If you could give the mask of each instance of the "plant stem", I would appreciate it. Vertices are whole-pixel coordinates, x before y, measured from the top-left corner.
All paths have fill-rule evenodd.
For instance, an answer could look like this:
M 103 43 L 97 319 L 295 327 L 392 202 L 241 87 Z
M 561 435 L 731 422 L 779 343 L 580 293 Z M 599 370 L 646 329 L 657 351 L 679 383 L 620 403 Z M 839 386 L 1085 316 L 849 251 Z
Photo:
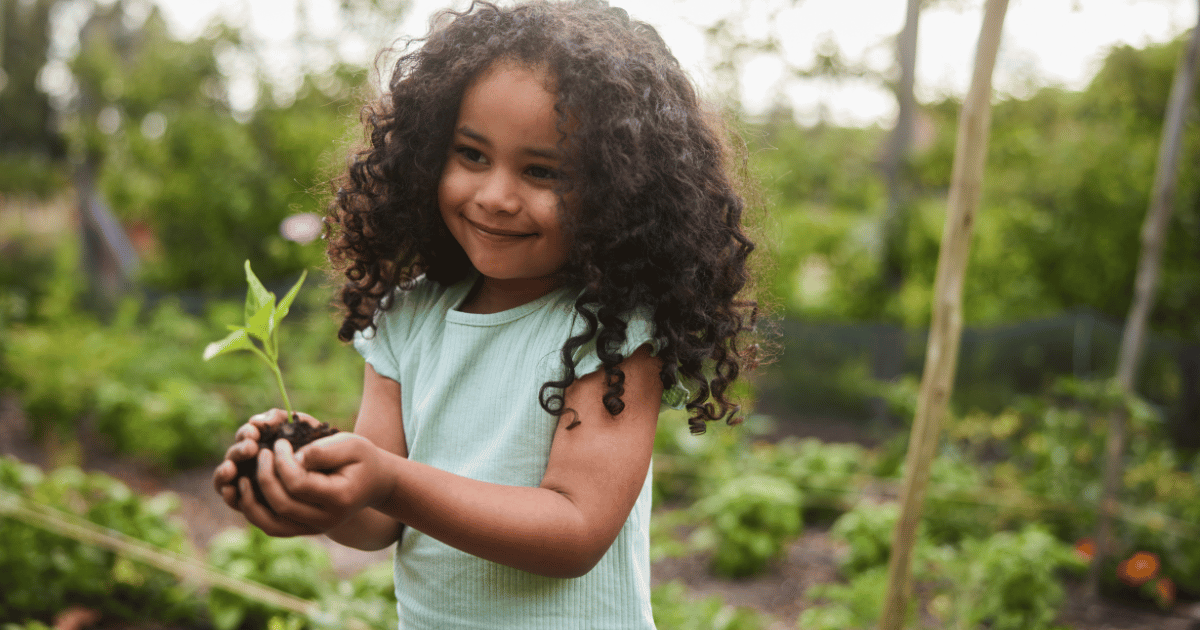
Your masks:
M 293 411 L 283 381 L 281 372 L 276 362 L 264 352 L 256 347 L 251 346 L 251 350 L 270 368 L 275 378 L 278 387 L 281 393 L 288 416 L 287 421 L 292 421 Z
M 271 368 L 284 401 L 285 406 L 288 415 L 287 422 L 293 422 L 293 411 L 283 383 L 281 372 L 276 365 L 272 364 Z

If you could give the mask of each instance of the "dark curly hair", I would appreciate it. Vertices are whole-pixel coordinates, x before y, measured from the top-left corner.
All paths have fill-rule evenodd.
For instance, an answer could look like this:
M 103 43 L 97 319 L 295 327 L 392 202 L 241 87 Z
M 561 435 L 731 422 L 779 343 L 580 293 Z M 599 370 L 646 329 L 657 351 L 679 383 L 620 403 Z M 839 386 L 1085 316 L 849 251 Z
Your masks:
M 479 0 L 462 12 L 444 11 L 435 18 L 429 35 L 397 59 L 384 97 L 362 109 L 368 144 L 354 154 L 329 209 L 328 254 L 336 272 L 345 275 L 340 297 L 345 312 L 338 338 L 349 342 L 356 332 L 372 327 L 375 310 L 390 308 L 392 290 L 410 288 L 418 275 L 447 286 L 465 278 L 474 268 L 441 219 L 436 195 L 463 95 L 473 79 L 499 59 L 545 69 L 556 82 L 558 128 L 572 130 L 564 138 L 565 171 L 572 174 L 558 193 L 570 192 L 574 200 L 561 221 L 573 246 L 559 279 L 582 289 L 574 308 L 587 322 L 587 330 L 565 342 L 562 353 L 566 377 L 543 384 L 538 403 L 555 416 L 565 414 L 563 392 L 576 378 L 572 352 L 594 338 L 608 384 L 602 402 L 614 416 L 623 410 L 624 374 L 617 366 L 624 358 L 614 351 L 626 340 L 624 315 L 639 307 L 653 314 L 653 334 L 660 342 L 661 380 L 665 389 L 682 382 L 692 389 L 689 424 L 693 433 L 703 433 L 706 421 L 738 422 L 739 407 L 726 397 L 742 369 L 756 365 L 757 345 L 747 342 L 757 319 L 758 303 L 744 296 L 751 278 L 746 259 L 755 246 L 741 227 L 745 203 L 737 175 L 744 166 L 744 147 L 731 145 L 725 125 L 701 103 L 691 82 L 654 28 L 599 0 L 578 0 L 564 3 L 536 1 L 505 9 Z

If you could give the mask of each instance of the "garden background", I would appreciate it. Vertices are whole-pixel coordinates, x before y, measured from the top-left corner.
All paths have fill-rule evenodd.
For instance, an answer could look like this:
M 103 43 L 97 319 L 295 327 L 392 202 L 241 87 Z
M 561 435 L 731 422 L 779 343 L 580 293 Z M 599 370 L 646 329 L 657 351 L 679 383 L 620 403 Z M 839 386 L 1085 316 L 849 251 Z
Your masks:
M 336 39 L 313 32 L 300 35 L 315 61 L 284 87 L 273 81 L 259 40 L 237 23 L 215 22 L 196 39 L 176 39 L 153 4 L 123 0 L 3 0 L 0 68 L 0 469 L 0 622 L 19 628 L 281 628 L 395 625 L 386 558 L 342 557 L 312 539 L 273 540 L 209 514 L 208 473 L 245 417 L 279 403 L 269 374 L 248 356 L 202 362 L 203 347 L 241 318 L 247 258 L 272 290 L 283 293 L 304 269 L 320 269 L 323 250 L 304 220 L 323 209 L 330 179 L 358 137 L 357 109 L 372 82 L 370 67 L 338 60 Z M 1146 354 L 1132 399 L 1112 387 L 1173 74 L 1189 35 L 1167 43 L 1112 48 L 1086 88 L 1032 87 L 1020 95 L 996 94 L 986 172 L 963 302 L 966 323 L 951 410 L 936 460 L 917 549 L 909 626 L 916 628 L 1191 628 L 1200 624 L 1200 98 L 1193 95 Z M 774 357 L 746 385 L 747 423 L 690 437 L 682 417 L 662 416 L 655 455 L 654 603 L 659 628 L 871 628 L 878 618 L 905 451 L 921 369 L 960 102 L 948 97 L 912 103 L 903 144 L 891 126 L 839 127 L 826 120 L 801 126 L 787 105 L 752 114 L 723 101 L 749 149 L 749 171 L 762 187 L 753 227 L 761 241 L 759 290 Z M 283 368 L 295 406 L 348 429 L 360 392 L 361 358 L 336 341 L 329 280 L 314 272 L 284 325 Z M 1115 553 L 1101 568 L 1099 602 L 1082 586 L 1098 508 L 1108 416 L 1115 408 L 1129 415 Z M 737 77 L 748 52 L 770 55 L 780 42 L 722 21 L 707 31 L 718 77 Z M 827 48 L 812 67 L 788 67 L 795 76 L 878 82 L 904 98 L 903 54 L 890 72 L 875 72 Z M 370 29 L 401 19 L 408 7 L 369 0 L 341 0 L 336 15 L 351 27 Z M 257 95 L 249 107 L 237 99 L 248 87 Z M 101 540 L 79 518 L 105 528 Z

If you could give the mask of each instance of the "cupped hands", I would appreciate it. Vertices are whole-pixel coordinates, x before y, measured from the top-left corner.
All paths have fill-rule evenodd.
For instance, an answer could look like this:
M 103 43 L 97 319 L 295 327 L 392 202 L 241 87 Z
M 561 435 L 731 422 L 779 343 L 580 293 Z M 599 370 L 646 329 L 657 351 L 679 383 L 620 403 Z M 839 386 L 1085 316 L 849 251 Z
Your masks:
M 386 474 L 383 453 L 367 439 L 349 432 L 342 432 L 315 441 L 295 451 L 287 440 L 277 440 L 273 449 L 259 448 L 260 428 L 286 421 L 286 412 L 274 409 L 253 417 L 236 432 L 236 441 L 227 451 L 225 460 L 214 471 L 213 481 L 215 490 L 230 507 L 241 512 L 247 520 L 272 536 L 292 536 L 324 533 L 344 522 L 363 508 L 381 502 L 392 494 L 390 476 Z M 256 500 L 249 478 L 237 476 L 237 462 L 255 457 L 258 461 L 256 479 L 268 506 Z M 317 420 L 305 414 L 298 414 L 301 421 L 315 424 Z

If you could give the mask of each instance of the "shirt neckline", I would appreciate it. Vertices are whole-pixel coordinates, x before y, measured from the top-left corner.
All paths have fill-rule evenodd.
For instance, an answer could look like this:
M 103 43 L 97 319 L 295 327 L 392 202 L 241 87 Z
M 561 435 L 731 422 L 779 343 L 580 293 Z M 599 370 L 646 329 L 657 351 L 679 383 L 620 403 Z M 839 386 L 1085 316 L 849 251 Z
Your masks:
M 474 326 L 496 326 L 512 322 L 522 318 L 560 299 L 569 290 L 567 286 L 560 287 L 542 296 L 524 304 L 500 312 L 483 314 L 469 313 L 458 310 L 470 293 L 472 288 L 479 277 L 477 272 L 457 285 L 453 294 L 449 296 L 451 305 L 446 314 L 446 321 L 455 324 Z

